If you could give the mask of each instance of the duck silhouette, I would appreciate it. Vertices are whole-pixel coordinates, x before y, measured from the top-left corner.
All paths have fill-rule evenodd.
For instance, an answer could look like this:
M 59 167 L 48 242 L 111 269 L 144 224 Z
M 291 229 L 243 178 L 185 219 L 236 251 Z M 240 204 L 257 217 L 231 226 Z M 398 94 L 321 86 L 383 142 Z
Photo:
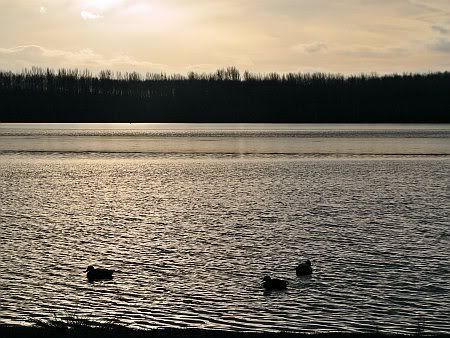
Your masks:
M 274 290 L 285 290 L 287 287 L 288 282 L 287 281 L 275 278 L 271 278 L 270 276 L 265 276 L 263 279 L 263 287 L 267 290 L 269 291 Z
M 91 265 L 92 266 L 88 266 L 85 272 L 87 272 L 87 277 L 89 281 L 102 280 L 111 280 L 113 277 L 114 270 L 104 269 L 98 269 Z
M 312 269 L 311 262 L 309 259 L 299 264 L 296 268 L 296 275 L 299 276 L 307 276 L 312 274 L 313 270 Z

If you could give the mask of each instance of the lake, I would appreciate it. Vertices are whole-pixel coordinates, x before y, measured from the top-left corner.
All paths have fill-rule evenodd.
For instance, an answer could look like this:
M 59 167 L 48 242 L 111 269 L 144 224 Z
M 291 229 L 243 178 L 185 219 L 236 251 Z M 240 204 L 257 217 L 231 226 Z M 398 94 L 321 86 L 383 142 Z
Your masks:
M 420 325 L 428 333 L 450 333 L 450 125 L 345 125 L 171 124 L 0 124 L 0 323 L 31 325 L 35 319 L 75 317 L 114 322 L 136 328 L 190 327 L 239 331 L 362 332 L 380 330 L 384 332 L 414 333 Z M 88 283 L 84 271 L 88 265 L 116 269 L 113 281 Z M 283 292 L 264 292 L 260 280 L 268 274 L 288 280 L 288 289 Z M 304 259 L 312 260 L 314 272 L 311 277 L 296 277 L 295 266 Z

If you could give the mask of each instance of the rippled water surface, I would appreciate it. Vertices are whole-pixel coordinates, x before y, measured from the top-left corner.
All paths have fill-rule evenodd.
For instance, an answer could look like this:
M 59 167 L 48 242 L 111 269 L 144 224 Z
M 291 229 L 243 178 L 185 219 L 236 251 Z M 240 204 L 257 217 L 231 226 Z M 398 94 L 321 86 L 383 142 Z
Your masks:
M 194 327 L 233 330 L 362 331 L 378 329 L 389 332 L 414 332 L 420 323 L 427 332 L 450 332 L 450 193 L 450 126 L 411 126 L 199 125 L 3 125 L 0 130 L 0 322 L 28 324 L 34 319 L 73 316 L 99 320 L 112 320 L 137 328 L 170 327 Z M 116 269 L 116 277 L 111 281 L 88 283 L 83 272 L 89 264 Z M 286 292 L 264 293 L 260 280 L 267 274 L 287 279 L 290 283 Z M 313 261 L 314 273 L 310 278 L 296 278 L 294 267 L 304 257 Z

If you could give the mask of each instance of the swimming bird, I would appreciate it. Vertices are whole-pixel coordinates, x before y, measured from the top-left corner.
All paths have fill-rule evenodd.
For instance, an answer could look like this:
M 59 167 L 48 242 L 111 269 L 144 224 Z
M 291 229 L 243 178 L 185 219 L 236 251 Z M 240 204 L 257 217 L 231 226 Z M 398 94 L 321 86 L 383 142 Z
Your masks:
M 104 269 L 97 269 L 93 266 L 88 266 L 85 272 L 87 272 L 87 277 L 89 281 L 102 280 L 109 280 L 113 278 L 113 276 L 114 270 Z
M 309 259 L 299 264 L 296 268 L 296 275 L 299 276 L 306 276 L 311 275 L 313 271 L 311 266 L 311 262 Z
M 271 278 L 270 276 L 265 276 L 263 279 L 263 287 L 267 290 L 285 290 L 287 287 L 288 282 L 287 281 L 275 278 Z

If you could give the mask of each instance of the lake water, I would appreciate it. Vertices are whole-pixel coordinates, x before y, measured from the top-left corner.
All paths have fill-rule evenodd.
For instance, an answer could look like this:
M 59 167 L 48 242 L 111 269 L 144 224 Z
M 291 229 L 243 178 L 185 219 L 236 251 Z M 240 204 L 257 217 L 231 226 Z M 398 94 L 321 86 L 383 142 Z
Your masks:
M 0 124 L 0 323 L 31 324 L 36 319 L 79 317 L 102 321 L 110 320 L 136 328 L 190 327 L 246 331 L 380 331 L 412 333 L 420 326 L 427 332 L 450 332 L 450 125 L 191 125 L 187 124 L 93 125 Z M 113 281 L 89 283 L 83 271 L 90 264 L 117 270 Z M 289 283 L 287 292 L 264 293 L 260 280 L 266 274 L 287 279 Z M 309 278 L 296 277 L 294 267 L 305 257 L 313 261 L 314 275 Z

